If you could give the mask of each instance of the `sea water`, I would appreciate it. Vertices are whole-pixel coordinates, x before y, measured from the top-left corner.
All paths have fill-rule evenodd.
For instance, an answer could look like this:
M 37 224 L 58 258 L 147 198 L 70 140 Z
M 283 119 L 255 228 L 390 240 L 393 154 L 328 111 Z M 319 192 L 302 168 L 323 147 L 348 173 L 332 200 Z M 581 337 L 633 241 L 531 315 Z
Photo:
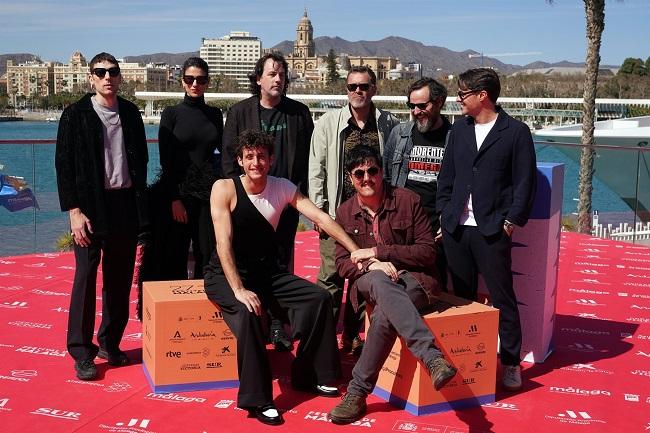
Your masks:
M 40 209 L 29 208 L 13 213 L 0 206 L 0 257 L 37 252 L 47 252 L 54 251 L 57 238 L 69 231 L 69 221 L 66 213 L 61 212 L 58 200 L 54 162 L 55 144 L 0 144 L 0 173 L 23 177 L 35 194 Z M 538 162 L 565 163 L 565 172 L 563 214 L 567 215 L 576 212 L 576 203 L 579 165 L 557 149 L 551 146 L 536 146 Z M 21 121 L 19 122 L 0 122 L 0 140 L 56 139 L 58 122 L 39 122 Z M 629 212 L 629 208 L 620 198 L 595 177 L 593 183 L 592 209 L 599 211 L 601 215 Z M 154 180 L 160 169 L 157 143 L 151 143 L 149 147 L 148 183 Z M 158 125 L 145 125 L 147 139 L 157 139 Z

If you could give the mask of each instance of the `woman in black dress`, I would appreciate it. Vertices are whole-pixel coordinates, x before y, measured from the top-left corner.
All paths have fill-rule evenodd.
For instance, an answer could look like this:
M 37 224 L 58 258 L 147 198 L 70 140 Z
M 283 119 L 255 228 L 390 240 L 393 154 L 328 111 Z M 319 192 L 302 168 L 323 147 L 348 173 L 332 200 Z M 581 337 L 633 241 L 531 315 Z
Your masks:
M 159 132 L 159 151 L 162 170 L 160 179 L 164 205 L 171 213 L 172 221 L 167 232 L 162 234 L 165 241 L 163 251 L 158 252 L 162 257 L 159 269 L 161 274 L 157 280 L 188 279 L 187 267 L 189 246 L 191 241 L 195 264 L 193 277 L 198 279 L 203 278 L 203 267 L 208 263 L 215 246 L 214 233 L 210 213 L 209 198 L 212 185 L 219 176 L 220 168 L 220 156 L 223 127 L 223 116 L 220 109 L 206 105 L 204 95 L 209 84 L 209 72 L 207 63 L 201 58 L 191 57 L 184 62 L 182 70 L 182 84 L 186 94 L 182 103 L 165 109 L 162 114 Z

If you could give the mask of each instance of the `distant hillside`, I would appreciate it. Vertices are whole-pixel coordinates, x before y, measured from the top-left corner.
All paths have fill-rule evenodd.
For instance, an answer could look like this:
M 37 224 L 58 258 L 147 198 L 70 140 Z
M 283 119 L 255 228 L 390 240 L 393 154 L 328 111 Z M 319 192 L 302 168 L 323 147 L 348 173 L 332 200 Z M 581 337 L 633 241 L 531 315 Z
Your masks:
M 18 53 L 14 54 L 0 54 L 0 75 L 6 74 L 7 60 L 12 60 L 15 65 L 24 62 L 35 60 L 40 62 L 41 60 L 39 57 L 33 54 L 25 53 Z
M 523 69 L 532 69 L 555 68 L 564 67 L 585 68 L 585 62 L 572 62 L 564 60 L 559 62 L 551 63 L 540 61 L 533 62 L 526 65 L 521 68 Z M 621 66 L 617 65 L 600 65 L 600 69 L 617 69 Z
M 314 38 L 317 55 L 326 55 L 331 48 L 338 54 L 343 53 L 354 55 L 381 56 L 390 56 L 399 58 L 404 63 L 412 62 L 421 63 L 425 74 L 436 76 L 442 73 L 458 73 L 473 67 L 480 66 L 480 58 L 468 58 L 468 54 L 479 54 L 475 51 L 469 50 L 459 52 L 436 46 L 427 46 L 419 42 L 400 37 L 392 36 L 376 41 L 359 41 L 353 42 L 337 37 L 324 37 Z M 494 58 L 484 57 L 483 65 L 497 68 L 500 72 L 508 74 L 519 70 L 522 66 L 506 64 Z M 273 47 L 286 54 L 293 52 L 293 41 L 284 41 Z
M 134 56 L 126 56 L 124 59 L 125 62 L 136 62 L 141 64 L 154 63 L 165 63 L 172 66 L 175 65 L 182 65 L 187 58 L 200 55 L 198 51 L 193 52 L 175 53 L 165 53 L 145 54 Z

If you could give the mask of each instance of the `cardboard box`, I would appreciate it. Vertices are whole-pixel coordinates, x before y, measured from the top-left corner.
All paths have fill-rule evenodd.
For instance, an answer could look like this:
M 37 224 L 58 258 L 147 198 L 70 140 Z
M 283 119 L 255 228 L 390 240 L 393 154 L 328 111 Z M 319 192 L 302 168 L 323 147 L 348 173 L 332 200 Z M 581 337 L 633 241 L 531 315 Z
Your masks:
M 422 317 L 435 335 L 436 344 L 444 354 L 446 359 L 452 362 L 458 369 L 458 373 L 453 380 L 439 391 L 434 389 L 429 375 L 425 366 L 414 358 L 410 351 L 403 346 L 400 337 L 396 342 L 383 366 L 373 393 L 384 400 L 415 415 L 420 415 L 481 405 L 495 401 L 495 393 L 497 358 L 498 310 L 481 304 L 468 301 L 446 294 L 442 294 L 439 301 L 434 305 L 434 311 Z
M 143 283 L 143 369 L 153 391 L 158 393 L 197 390 L 231 388 L 239 386 L 237 368 L 236 339 L 224 321 L 219 307 L 208 299 L 205 293 L 202 280 L 186 280 L 184 281 L 169 281 L 147 282 Z

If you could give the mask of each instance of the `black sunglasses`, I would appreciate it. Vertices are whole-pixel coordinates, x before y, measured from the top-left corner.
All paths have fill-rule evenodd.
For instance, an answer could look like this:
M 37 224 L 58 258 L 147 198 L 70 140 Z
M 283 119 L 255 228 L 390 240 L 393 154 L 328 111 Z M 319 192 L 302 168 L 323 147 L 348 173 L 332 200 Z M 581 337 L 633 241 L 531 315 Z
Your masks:
M 480 92 L 480 90 L 470 90 L 472 89 L 464 91 L 460 90 L 457 92 L 458 98 L 462 101 L 468 97 L 469 96 L 478 92 Z
M 350 83 L 346 85 L 347 90 L 351 92 L 356 91 L 358 87 L 361 91 L 368 91 L 372 85 L 371 83 Z
M 117 77 L 120 73 L 120 68 L 118 67 L 104 68 L 98 67 L 100 68 L 95 68 L 92 70 L 92 74 L 93 74 L 100 78 L 104 78 L 106 74 L 107 71 L 109 75 L 111 77 Z
M 197 84 L 202 85 L 203 85 L 207 84 L 209 80 L 209 76 L 200 76 L 184 75 L 183 78 L 184 83 L 191 86 L 196 79 Z
M 371 177 L 377 175 L 379 171 L 379 167 L 375 166 L 372 166 L 367 169 L 368 170 L 358 169 L 352 172 L 352 174 L 357 180 L 361 180 L 364 179 L 366 173 Z
M 406 105 L 412 110 L 416 108 L 416 107 L 420 109 L 421 110 L 426 110 L 428 106 L 431 101 L 427 101 L 429 102 L 421 103 L 415 103 L 407 102 Z

